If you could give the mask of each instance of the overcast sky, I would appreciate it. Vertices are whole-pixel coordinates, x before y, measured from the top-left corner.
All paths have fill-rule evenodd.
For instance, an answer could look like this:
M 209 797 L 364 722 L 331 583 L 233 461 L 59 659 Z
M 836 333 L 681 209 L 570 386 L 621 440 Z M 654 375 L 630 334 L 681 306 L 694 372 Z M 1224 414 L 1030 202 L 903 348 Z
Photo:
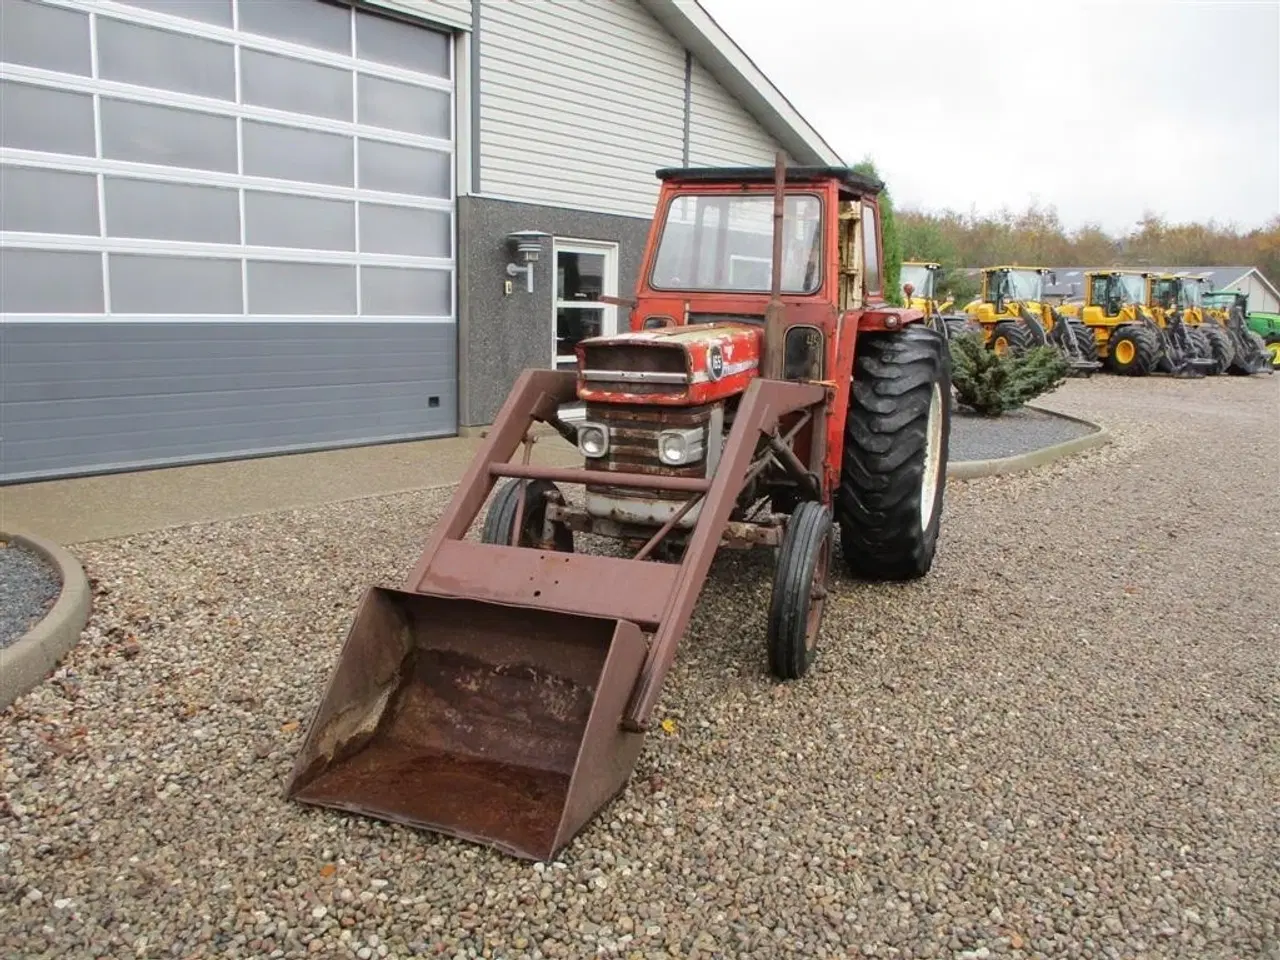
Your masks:
M 1248 229 L 1280 213 L 1280 0 L 888 0 L 699 0 L 708 11 L 834 148 L 850 163 L 871 154 L 898 207 L 994 212 L 1003 207 L 1054 206 L 1068 228 L 1092 221 L 1113 232 L 1127 230 L 1148 209 L 1176 222 L 1214 219 Z

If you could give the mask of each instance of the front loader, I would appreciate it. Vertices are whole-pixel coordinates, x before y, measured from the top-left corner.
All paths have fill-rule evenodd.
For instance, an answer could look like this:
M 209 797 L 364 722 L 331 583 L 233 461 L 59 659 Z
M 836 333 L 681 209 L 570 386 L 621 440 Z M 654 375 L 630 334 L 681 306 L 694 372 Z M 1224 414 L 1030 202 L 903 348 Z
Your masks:
M 1234 347 L 1226 331 L 1204 313 L 1201 301 L 1201 279 L 1182 273 L 1152 275 L 1147 278 L 1147 304 L 1159 326 L 1172 338 L 1185 345 L 1194 355 L 1212 361 L 1203 368 L 1206 375 L 1215 376 L 1226 372 L 1234 360 Z
M 1201 377 L 1213 360 L 1200 355 L 1198 348 L 1189 338 L 1178 315 L 1163 328 L 1147 304 L 1150 272 L 1133 270 L 1112 269 L 1086 272 L 1085 277 L 1085 299 L 1079 310 L 1079 319 L 1094 335 L 1107 369 L 1114 373 L 1131 376 L 1143 376 L 1166 371 L 1177 377 Z
M 1039 346 L 1052 345 L 1066 360 L 1073 375 L 1088 375 L 1100 368 L 1095 339 L 1088 329 L 1051 305 L 1044 296 L 1045 279 L 1052 273 L 1048 269 L 1013 266 L 996 266 L 982 269 L 982 290 L 979 298 L 966 305 L 965 312 L 983 331 L 985 343 L 994 353 L 1018 355 Z
M 1232 355 L 1226 372 L 1235 375 L 1251 375 L 1280 368 L 1280 314 L 1252 313 L 1248 312 L 1248 295 L 1233 290 L 1205 291 L 1207 277 L 1203 282 L 1201 298 L 1206 324 L 1217 324 L 1229 338 Z
M 363 814 L 479 842 L 520 857 L 549 860 L 626 786 L 674 657 L 717 550 L 767 547 L 776 555 L 765 639 L 769 669 L 782 682 L 804 677 L 816 657 L 837 543 L 846 572 L 865 580 L 898 581 L 922 578 L 932 566 L 939 533 L 950 437 L 951 392 L 948 344 L 917 309 L 888 307 L 882 294 L 883 258 L 877 199 L 883 184 L 844 168 L 787 167 L 781 154 L 774 168 L 661 169 L 661 191 L 632 301 L 627 332 L 580 341 L 575 370 L 527 370 L 521 374 L 404 584 L 367 590 L 297 756 L 286 794 L 298 802 Z M 582 466 L 553 468 L 528 462 L 532 429 L 549 425 L 581 452 Z M 578 552 L 583 533 L 613 541 L 607 554 Z M 768 286 L 734 266 L 748 260 L 769 263 Z M 571 425 L 560 414 L 575 403 L 586 407 L 583 421 Z M 477 538 L 468 535 L 491 498 Z
M 948 339 L 966 333 L 982 333 L 981 329 L 967 314 L 949 312 L 954 305 L 954 297 L 949 296 L 943 302 L 937 299 L 938 278 L 941 271 L 941 264 L 930 261 L 902 261 L 900 276 L 905 305 L 923 312 L 931 325 Z

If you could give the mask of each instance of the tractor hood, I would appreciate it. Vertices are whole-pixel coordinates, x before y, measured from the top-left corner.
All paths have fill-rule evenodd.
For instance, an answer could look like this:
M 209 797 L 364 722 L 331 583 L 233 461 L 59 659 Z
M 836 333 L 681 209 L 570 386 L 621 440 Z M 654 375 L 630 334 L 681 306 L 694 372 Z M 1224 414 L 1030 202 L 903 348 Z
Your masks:
M 761 328 L 749 324 L 723 323 L 674 326 L 585 339 L 577 345 L 578 371 L 577 395 L 582 401 L 660 405 L 701 405 L 742 393 L 759 371 L 762 335 Z

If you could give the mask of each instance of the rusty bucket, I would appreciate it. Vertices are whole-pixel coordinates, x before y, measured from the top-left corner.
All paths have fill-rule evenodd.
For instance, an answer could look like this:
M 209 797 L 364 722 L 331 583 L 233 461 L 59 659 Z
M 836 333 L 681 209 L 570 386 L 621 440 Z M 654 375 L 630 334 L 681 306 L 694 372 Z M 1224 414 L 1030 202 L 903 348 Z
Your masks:
M 623 731 L 620 720 L 645 655 L 644 635 L 633 622 L 372 587 L 367 591 L 291 773 L 286 795 L 293 800 L 398 822 L 486 844 L 520 857 L 550 860 L 626 783 L 642 744 L 642 734 Z

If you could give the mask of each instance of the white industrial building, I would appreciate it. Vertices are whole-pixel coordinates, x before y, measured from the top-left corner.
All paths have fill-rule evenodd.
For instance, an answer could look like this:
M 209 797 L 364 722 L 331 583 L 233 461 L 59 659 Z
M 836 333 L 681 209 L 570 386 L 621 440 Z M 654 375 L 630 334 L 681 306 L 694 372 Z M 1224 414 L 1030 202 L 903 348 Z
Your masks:
M 627 292 L 633 283 L 661 166 L 769 164 L 780 147 L 797 163 L 835 164 L 842 160 L 694 0 L 90 0 L 0 0 L 0 480 L 11 481 L 458 433 L 491 420 L 519 369 L 556 364 L 583 333 L 616 329 L 617 311 L 594 298 Z M 521 230 L 545 233 L 530 292 L 505 269 L 517 259 L 508 236 Z

